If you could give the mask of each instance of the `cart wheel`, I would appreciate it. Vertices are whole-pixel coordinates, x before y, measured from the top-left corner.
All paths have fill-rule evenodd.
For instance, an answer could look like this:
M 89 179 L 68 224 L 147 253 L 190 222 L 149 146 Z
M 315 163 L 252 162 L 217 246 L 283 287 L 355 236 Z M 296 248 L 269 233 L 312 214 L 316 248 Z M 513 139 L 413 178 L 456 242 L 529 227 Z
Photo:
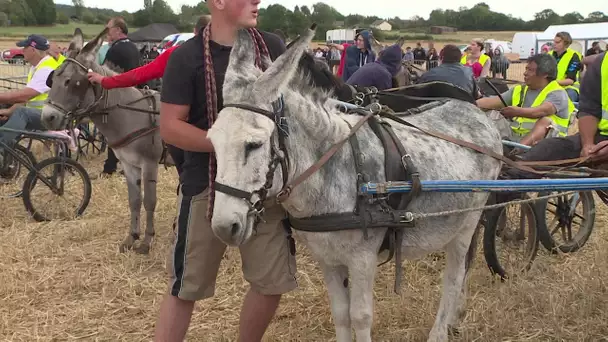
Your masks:
M 54 157 L 42 161 L 35 166 L 35 170 L 30 171 L 23 186 L 23 203 L 29 214 L 37 221 L 49 221 L 55 219 L 72 219 L 83 214 L 90 201 L 92 189 L 90 177 L 84 168 L 78 163 L 71 159 L 63 157 Z M 52 184 L 53 188 L 43 182 L 39 177 L 46 180 Z
M 4 151 L 4 160 L 3 165 L 0 165 L 0 198 L 15 198 L 21 196 L 24 181 L 28 173 L 28 169 L 33 167 L 36 163 L 36 160 L 33 154 L 25 147 L 15 143 L 12 150 L 25 160 L 29 161 L 29 168 L 23 164 L 8 152 Z
M 529 203 L 522 204 L 512 204 L 485 212 L 486 219 L 483 239 L 484 255 L 488 266 L 493 274 L 498 274 L 503 281 L 509 277 L 508 274 L 519 274 L 529 270 L 537 254 L 539 242 L 538 239 L 538 233 L 533 205 Z M 502 247 L 500 252 L 496 252 L 498 246 Z
M 586 191 L 558 197 L 545 200 L 537 201 L 534 207 L 539 231 L 539 237 L 540 241 L 545 248 L 553 253 L 557 253 L 558 249 L 563 253 L 569 253 L 577 251 L 587 242 L 594 228 L 595 214 L 595 203 L 592 191 Z M 541 192 L 538 196 L 547 196 L 551 192 Z

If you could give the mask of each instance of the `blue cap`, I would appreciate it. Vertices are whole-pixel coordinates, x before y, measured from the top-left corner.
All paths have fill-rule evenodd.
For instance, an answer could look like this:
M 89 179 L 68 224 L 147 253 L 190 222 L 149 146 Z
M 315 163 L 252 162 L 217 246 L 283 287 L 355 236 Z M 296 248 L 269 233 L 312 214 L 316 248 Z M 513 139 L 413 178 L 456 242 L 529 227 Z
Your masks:
M 44 51 L 48 50 L 50 48 L 50 44 L 46 37 L 34 34 L 29 36 L 25 39 L 25 40 L 17 42 L 15 46 L 22 47 L 33 47 L 39 50 Z

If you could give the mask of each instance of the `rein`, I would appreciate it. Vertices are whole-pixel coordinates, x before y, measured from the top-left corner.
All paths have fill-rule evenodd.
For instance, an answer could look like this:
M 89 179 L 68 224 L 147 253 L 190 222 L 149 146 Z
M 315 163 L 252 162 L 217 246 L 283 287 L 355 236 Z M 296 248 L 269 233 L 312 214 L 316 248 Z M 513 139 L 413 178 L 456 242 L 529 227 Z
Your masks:
M 424 129 L 401 118 L 385 106 L 381 105 L 377 102 L 373 102 L 365 108 L 358 108 L 350 111 L 364 116 L 350 129 L 349 134 L 336 143 L 315 163 L 290 182 L 287 177 L 288 167 L 288 155 L 284 145 L 287 132 L 283 125 L 284 119 L 283 99 L 281 98 L 273 103 L 274 112 L 245 104 L 227 104 L 223 107 L 230 107 L 242 109 L 262 115 L 272 120 L 277 128 L 279 145 L 272 144 L 272 156 L 266 181 L 263 187 L 257 190 L 250 192 L 234 188 L 230 186 L 215 182 L 215 190 L 245 200 L 250 208 L 250 214 L 256 215 L 256 223 L 260 221 L 263 210 L 263 203 L 267 198 L 268 192 L 272 186 L 277 164 L 281 165 L 283 177 L 283 185 L 276 197 L 277 203 L 281 203 L 288 199 L 294 188 L 301 184 L 316 172 L 321 169 L 342 146 L 353 137 L 360 128 L 375 115 L 388 119 L 415 129 L 427 135 L 447 141 L 473 150 L 491 157 L 519 170 L 540 175 L 547 175 L 557 171 L 539 171 L 532 168 L 532 166 L 556 166 L 575 163 L 579 165 L 588 161 L 588 157 L 551 161 L 515 161 L 477 144 L 450 136 L 445 134 Z M 258 200 L 253 200 L 254 195 L 258 196 Z

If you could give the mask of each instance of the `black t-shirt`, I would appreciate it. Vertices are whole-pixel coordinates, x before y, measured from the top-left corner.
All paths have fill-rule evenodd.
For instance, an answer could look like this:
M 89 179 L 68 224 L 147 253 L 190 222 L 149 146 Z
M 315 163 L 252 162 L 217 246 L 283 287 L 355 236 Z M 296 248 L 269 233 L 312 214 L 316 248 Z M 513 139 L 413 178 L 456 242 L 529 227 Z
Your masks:
M 606 82 L 606 80 L 601 80 L 601 66 L 603 61 L 606 57 L 606 53 L 603 53 L 595 59 L 588 67 L 586 72 L 580 83 L 579 111 L 578 116 L 579 118 L 590 115 L 595 116 L 598 120 L 602 118 L 602 98 L 601 94 L 602 82 Z
M 161 92 L 161 102 L 179 105 L 190 105 L 188 123 L 206 131 L 209 127 L 207 116 L 205 81 L 204 74 L 203 34 L 199 34 L 184 43 L 171 54 L 163 76 L 163 84 Z M 180 177 L 180 181 L 184 195 L 194 195 L 200 193 L 208 186 L 209 153 L 184 151 L 184 160 Z M 218 112 L 222 109 L 223 105 L 222 87 L 230 56 L 231 47 L 223 46 L 211 41 L 210 46 L 215 75 L 218 104 Z M 260 31 L 268 48 L 272 60 L 274 60 L 286 50 L 285 45 L 279 37 L 271 33 Z
M 566 73 L 566 78 L 573 80 L 573 81 L 577 81 L 577 73 L 582 70 L 582 64 L 578 54 L 574 53 L 568 65 Z M 565 50 L 562 54 L 563 55 L 557 56 L 557 52 L 553 51 L 552 54 L 554 58 L 556 58 L 558 65 L 560 61 L 566 52 Z
M 140 54 L 135 44 L 128 39 L 124 38 L 113 42 L 111 46 L 108 50 L 106 54 L 104 64 L 106 60 L 107 61 L 120 68 L 124 72 L 129 71 L 136 68 L 140 66 Z

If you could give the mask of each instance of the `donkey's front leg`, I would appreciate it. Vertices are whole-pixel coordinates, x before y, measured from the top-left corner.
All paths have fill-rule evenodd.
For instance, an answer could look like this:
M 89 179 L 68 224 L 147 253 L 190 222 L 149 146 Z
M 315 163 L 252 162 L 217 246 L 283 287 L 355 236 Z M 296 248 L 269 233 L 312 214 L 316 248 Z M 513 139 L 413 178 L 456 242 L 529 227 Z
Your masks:
M 475 229 L 473 224 L 472 228 L 455 237 L 452 241 L 447 244 L 445 248 L 446 256 L 446 266 L 443 279 L 443 290 L 438 311 L 435 322 L 428 339 L 429 342 L 448 341 L 448 327 L 456 329 L 459 316 L 457 312 L 461 307 L 461 303 L 464 303 L 466 293 L 463 289 L 465 276 L 465 262 L 471 239 Z
M 145 163 L 143 167 L 142 179 L 144 192 L 143 202 L 146 213 L 146 222 L 145 237 L 137 249 L 136 247 L 136 252 L 142 254 L 148 254 L 155 234 L 154 221 L 154 217 L 157 200 L 157 185 L 158 163 L 154 161 Z
M 373 291 L 374 281 L 377 268 L 377 253 L 373 252 L 363 252 L 350 260 L 352 261 L 349 266 L 349 272 L 351 285 L 351 289 L 350 293 L 351 297 L 350 312 L 352 327 L 354 328 L 357 342 L 371 342 L 371 331 L 373 320 L 373 308 L 374 304 Z
M 124 252 L 132 248 L 135 241 L 139 239 L 140 235 L 140 229 L 139 225 L 142 200 L 141 189 L 141 169 L 124 163 L 123 167 L 127 181 L 129 204 L 131 216 L 130 228 L 130 232 L 123 242 L 120 248 L 120 252 Z
M 352 337 L 350 314 L 350 304 L 348 284 L 348 270 L 346 266 L 330 266 L 321 261 L 321 267 L 328 292 L 332 314 L 334 320 L 337 342 L 352 342 Z

